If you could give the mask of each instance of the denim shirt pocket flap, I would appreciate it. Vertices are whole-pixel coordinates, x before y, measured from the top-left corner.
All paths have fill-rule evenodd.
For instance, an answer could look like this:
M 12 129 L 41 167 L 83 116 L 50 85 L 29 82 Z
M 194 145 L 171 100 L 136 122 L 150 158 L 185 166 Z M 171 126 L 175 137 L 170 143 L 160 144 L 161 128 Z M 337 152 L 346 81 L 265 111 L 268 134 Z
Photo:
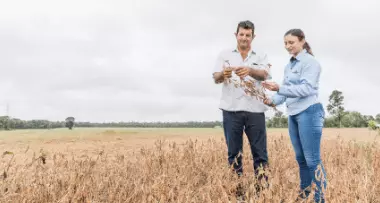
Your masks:
M 299 67 L 295 67 L 293 68 L 289 71 L 293 74 L 295 74 L 300 75 L 301 73 L 301 69 Z

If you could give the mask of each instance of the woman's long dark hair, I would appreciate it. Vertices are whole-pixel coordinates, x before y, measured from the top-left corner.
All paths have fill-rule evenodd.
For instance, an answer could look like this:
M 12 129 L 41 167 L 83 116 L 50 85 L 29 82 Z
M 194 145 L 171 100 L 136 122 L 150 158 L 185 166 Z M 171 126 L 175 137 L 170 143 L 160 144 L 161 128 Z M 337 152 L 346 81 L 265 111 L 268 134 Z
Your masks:
M 289 35 L 289 34 L 293 36 L 296 36 L 299 40 L 300 41 L 304 39 L 305 39 L 305 35 L 303 31 L 300 29 L 292 29 L 288 31 L 287 31 L 284 36 Z M 303 46 L 304 49 L 306 49 L 306 51 L 310 54 L 314 56 L 311 49 L 310 45 L 305 41 L 304 45 Z

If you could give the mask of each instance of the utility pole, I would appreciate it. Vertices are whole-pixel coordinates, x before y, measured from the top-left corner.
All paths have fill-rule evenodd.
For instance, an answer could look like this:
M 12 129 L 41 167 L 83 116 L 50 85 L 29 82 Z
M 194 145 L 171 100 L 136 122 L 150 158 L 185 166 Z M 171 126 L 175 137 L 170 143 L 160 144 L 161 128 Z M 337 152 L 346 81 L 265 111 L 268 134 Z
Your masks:
M 6 116 L 10 117 L 9 116 L 9 114 L 10 108 L 9 104 L 7 101 L 6 110 Z
M 6 107 L 6 114 L 7 118 L 6 123 L 5 130 L 10 130 L 10 120 L 9 113 L 10 109 L 9 102 L 7 102 Z

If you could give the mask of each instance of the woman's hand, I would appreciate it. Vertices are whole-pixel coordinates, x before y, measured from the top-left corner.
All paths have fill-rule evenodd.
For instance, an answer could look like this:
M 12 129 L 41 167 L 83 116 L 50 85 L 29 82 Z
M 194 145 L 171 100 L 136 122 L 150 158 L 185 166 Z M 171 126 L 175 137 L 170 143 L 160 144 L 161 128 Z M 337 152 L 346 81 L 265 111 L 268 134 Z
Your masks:
M 279 85 L 277 83 L 273 82 L 263 81 L 262 84 L 263 87 L 269 90 L 274 91 L 278 91 L 279 89 Z

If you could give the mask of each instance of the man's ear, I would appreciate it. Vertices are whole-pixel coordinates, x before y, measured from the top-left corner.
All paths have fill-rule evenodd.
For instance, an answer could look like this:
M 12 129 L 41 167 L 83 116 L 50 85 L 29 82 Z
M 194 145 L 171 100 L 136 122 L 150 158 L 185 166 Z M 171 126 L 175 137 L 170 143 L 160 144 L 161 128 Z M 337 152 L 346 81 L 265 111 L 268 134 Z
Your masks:
M 254 33 L 252 36 L 252 38 L 253 40 L 256 36 Z

